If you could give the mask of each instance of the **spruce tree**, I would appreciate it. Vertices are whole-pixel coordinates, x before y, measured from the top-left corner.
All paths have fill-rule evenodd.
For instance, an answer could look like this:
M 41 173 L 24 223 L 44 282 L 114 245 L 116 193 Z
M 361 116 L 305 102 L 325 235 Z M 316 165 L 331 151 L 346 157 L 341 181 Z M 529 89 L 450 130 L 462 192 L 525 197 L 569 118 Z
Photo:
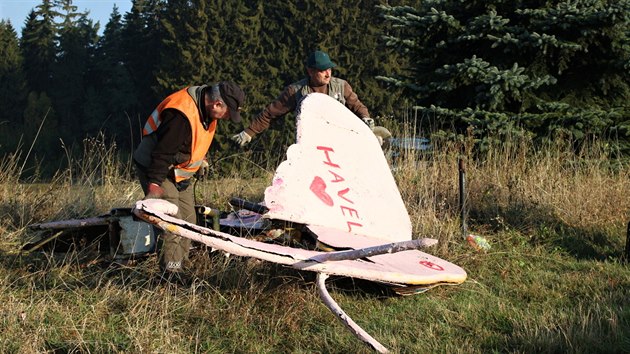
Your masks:
M 389 116 L 402 111 L 405 104 L 400 94 L 400 89 L 395 87 L 391 88 L 376 79 L 377 74 L 389 73 L 397 69 L 401 61 L 391 55 L 391 49 L 385 47 L 380 38 L 384 20 L 380 16 L 380 12 L 376 6 L 380 1 L 362 1 L 360 5 L 353 6 L 343 1 L 333 1 L 323 2 L 314 0 L 297 2 L 275 1 L 271 0 L 252 6 L 252 13 L 259 17 L 260 27 L 258 36 L 253 38 L 259 43 L 246 52 L 257 54 L 257 59 L 245 59 L 249 63 L 257 61 L 256 65 L 244 65 L 249 71 L 252 66 L 254 77 L 265 78 L 256 82 L 256 94 L 250 114 L 253 118 L 282 91 L 285 86 L 306 77 L 305 60 L 313 50 L 325 50 L 338 65 L 333 71 L 333 75 L 348 80 L 374 118 L 381 116 Z M 295 120 L 294 114 L 288 114 L 273 124 L 263 139 L 258 139 L 258 143 L 267 151 L 280 151 L 279 146 L 275 145 L 276 140 L 281 141 L 281 147 L 294 142 Z M 408 1 L 394 1 L 394 3 L 411 3 Z
M 265 52 L 261 46 L 262 21 L 266 21 L 262 15 L 263 2 L 259 0 L 255 1 L 241 2 L 230 0 L 209 1 L 206 9 L 209 19 L 207 30 L 207 62 L 208 72 L 205 82 L 210 83 L 226 80 L 235 81 L 246 92 L 246 100 L 242 108 L 241 114 L 244 119 L 243 123 L 236 124 L 229 121 L 222 122 L 217 129 L 210 152 L 210 159 L 214 161 L 226 161 L 213 167 L 218 170 L 227 169 L 237 161 L 231 159 L 227 161 L 221 159 L 226 156 L 232 156 L 239 151 L 237 147 L 229 138 L 244 128 L 258 111 L 261 103 L 267 99 L 266 92 L 268 82 L 275 79 L 268 71 L 261 70 Z M 255 144 L 247 151 L 259 150 L 259 145 Z M 258 163 L 263 159 L 254 158 Z
M 35 154 L 45 155 L 48 161 L 56 161 L 60 156 L 60 154 L 55 154 L 50 152 L 61 152 L 59 149 L 59 127 L 52 101 L 48 95 L 44 92 L 35 92 L 31 91 L 28 95 L 26 105 L 23 114 L 23 133 L 20 137 L 23 141 L 23 145 L 30 146 L 33 144 Z
M 27 85 L 27 96 L 25 108 L 22 114 L 23 144 L 29 146 L 33 143 L 35 151 L 52 151 L 53 146 L 57 141 L 57 119 L 50 96 L 54 89 L 52 82 L 52 68 L 55 64 L 57 51 L 57 31 L 54 19 L 59 15 L 50 0 L 42 0 L 42 3 L 29 13 L 25 21 L 20 40 L 20 48 L 24 61 L 24 69 Z M 39 137 L 34 140 L 41 125 L 42 129 Z M 51 156 L 51 161 L 55 158 Z
M 160 58 L 156 76 L 159 85 L 154 90 L 157 96 L 164 96 L 187 86 L 202 84 L 204 79 L 208 77 L 207 67 L 209 46 L 207 33 L 208 19 L 205 0 L 177 0 L 168 2 L 165 6 L 160 23 L 165 32 L 162 38 L 162 49 L 159 54 Z
M 88 19 L 86 13 L 76 11 L 77 7 L 71 4 L 72 0 L 62 0 L 58 3 L 61 8 L 58 33 L 59 43 L 57 59 L 52 68 L 52 84 L 54 88 L 50 95 L 53 100 L 59 123 L 65 138 L 70 140 L 81 139 L 88 133 L 94 133 L 98 130 L 103 117 L 97 117 L 93 120 L 85 119 L 83 106 L 90 83 L 88 79 L 91 74 L 92 66 L 95 53 L 95 46 L 98 39 L 97 30 L 92 21 Z
M 9 21 L 0 20 L 0 97 L 2 97 L 2 104 L 4 108 L 0 112 L 0 154 L 14 151 L 17 143 L 17 137 L 15 132 L 22 131 L 22 113 L 24 109 L 26 97 L 26 83 L 23 68 L 23 59 L 20 51 L 17 33 Z
M 379 40 L 381 33 L 379 29 L 383 21 L 377 8 L 378 0 L 366 1 L 359 6 L 350 6 L 341 0 L 324 3 L 315 0 L 292 2 L 270 0 L 241 2 L 232 0 L 215 0 L 208 2 L 207 10 L 210 20 L 208 28 L 209 64 L 209 74 L 220 79 L 233 79 L 243 86 L 248 98 L 243 114 L 246 125 L 289 84 L 305 77 L 305 59 L 313 50 L 326 50 L 339 65 L 334 71 L 334 75 L 348 80 L 375 118 L 382 115 L 392 115 L 404 105 L 398 88 L 390 88 L 376 79 L 376 73 L 388 73 L 399 67 L 400 59 L 390 57 L 389 51 Z M 260 138 L 255 140 L 249 148 L 269 157 L 268 151 L 279 151 L 273 158 L 277 159 L 288 145 L 295 141 L 295 116 L 291 113 L 274 121 L 269 130 Z M 226 151 L 230 149 L 229 141 L 223 134 L 224 126 L 228 135 L 243 128 L 223 124 L 214 140 Z M 408 3 L 408 1 L 396 1 L 395 3 Z
M 137 102 L 133 112 L 134 118 L 134 131 L 139 132 L 140 126 L 155 107 L 163 98 L 154 91 L 158 86 L 156 74 L 161 56 L 164 30 L 159 19 L 163 16 L 162 8 L 164 3 L 159 0 L 132 0 L 132 9 L 124 15 L 122 35 L 122 49 L 125 54 L 124 62 L 129 71 L 132 80 L 131 85 L 136 91 Z M 169 54 L 177 56 L 177 52 Z
M 42 0 L 42 4 L 38 5 L 35 11 L 30 12 L 25 22 L 20 41 L 20 46 L 24 60 L 24 64 L 29 90 L 39 92 L 49 92 L 52 90 L 51 83 L 51 67 L 55 61 L 56 53 L 56 37 L 57 33 L 55 25 L 54 19 L 58 14 L 55 10 L 50 0 Z
M 517 1 L 513 2 L 495 1 L 436 1 L 428 0 L 415 7 L 381 6 L 383 14 L 399 33 L 387 37 L 388 43 L 410 60 L 411 65 L 406 71 L 401 70 L 395 75 L 383 75 L 382 79 L 394 85 L 406 88 L 409 97 L 415 100 L 418 109 L 429 117 L 435 117 L 434 123 L 447 131 L 454 126 L 459 133 L 471 126 L 479 136 L 509 134 L 528 131 L 540 136 L 560 131 L 576 138 L 619 130 L 628 111 L 629 85 L 627 73 L 630 54 L 628 39 L 630 1 Z
M 97 46 L 95 62 L 95 73 L 93 81 L 98 86 L 90 94 L 89 99 L 86 99 L 85 114 L 87 119 L 92 116 L 98 119 L 97 114 L 102 110 L 100 118 L 103 122 L 101 127 L 105 130 L 106 136 L 115 137 L 118 142 L 128 149 L 134 146 L 134 140 L 137 144 L 138 137 L 133 135 L 130 131 L 130 124 L 129 117 L 137 101 L 136 92 L 127 67 L 124 62 L 125 54 L 122 47 L 123 39 L 123 31 L 122 16 L 119 12 L 117 6 L 114 5 L 112 12 Z
M 0 97 L 3 97 L 3 109 L 0 113 L 0 122 L 20 123 L 25 99 L 26 89 L 26 83 L 23 70 L 23 59 L 19 48 L 19 44 L 16 32 L 10 22 L 4 20 L 0 20 Z

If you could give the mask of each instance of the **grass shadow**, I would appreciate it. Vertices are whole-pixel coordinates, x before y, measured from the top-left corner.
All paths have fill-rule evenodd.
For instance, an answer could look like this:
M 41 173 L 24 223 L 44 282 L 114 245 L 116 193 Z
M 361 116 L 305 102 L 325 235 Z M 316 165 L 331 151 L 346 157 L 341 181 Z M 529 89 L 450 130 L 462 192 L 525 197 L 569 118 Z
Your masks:
M 624 253 L 623 243 L 616 241 L 621 239 L 618 232 L 625 236 L 624 231 L 609 227 L 603 228 L 593 227 L 588 229 L 569 225 L 556 215 L 553 209 L 532 203 L 520 202 L 518 203 L 511 203 L 506 207 L 495 206 L 489 207 L 473 207 L 469 213 L 469 225 L 472 230 L 483 230 L 495 233 L 497 232 L 515 230 L 529 237 L 530 243 L 534 245 L 548 245 L 553 249 L 566 252 L 578 259 L 602 261 L 613 258 L 621 258 Z

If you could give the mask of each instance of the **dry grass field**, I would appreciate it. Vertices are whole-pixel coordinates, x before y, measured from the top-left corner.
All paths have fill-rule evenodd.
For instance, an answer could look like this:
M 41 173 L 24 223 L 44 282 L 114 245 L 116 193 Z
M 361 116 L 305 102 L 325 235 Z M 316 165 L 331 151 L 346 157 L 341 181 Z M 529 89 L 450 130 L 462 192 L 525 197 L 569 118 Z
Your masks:
M 630 265 L 621 262 L 630 214 L 630 165 L 612 157 L 606 145 L 595 141 L 577 152 L 563 140 L 536 147 L 529 141 L 509 141 L 480 153 L 468 148 L 468 156 L 460 156 L 460 145 L 436 142 L 429 155 L 405 150 L 397 159 L 394 174 L 411 218 L 415 236 L 437 238 L 440 244 L 430 252 L 465 268 L 469 278 L 462 286 L 440 287 L 412 297 L 397 297 L 377 285 L 345 279 L 333 279 L 329 287 L 334 298 L 354 320 L 390 350 L 401 353 L 630 353 Z M 130 266 L 115 265 L 86 251 L 20 253 L 20 248 L 33 234 L 27 226 L 34 223 L 99 215 L 115 207 L 130 207 L 142 194 L 129 166 L 120 161 L 114 148 L 95 141 L 86 141 L 84 155 L 74 158 L 49 181 L 34 178 L 18 184 L 15 177 L 22 174 L 24 155 L 4 156 L 0 165 L 0 353 L 367 353 L 371 350 L 353 337 L 321 303 L 315 291 L 314 274 L 199 250 L 192 255 L 191 284 L 185 286 L 157 281 L 157 263 L 154 256 Z M 195 185 L 199 203 L 227 210 L 230 196 L 260 201 L 274 171 L 261 169 L 254 178 L 240 179 L 237 170 L 231 178 L 212 177 Z M 460 229 L 457 159 L 465 159 L 469 232 L 486 237 L 492 248 L 485 252 L 472 249 L 463 239 Z

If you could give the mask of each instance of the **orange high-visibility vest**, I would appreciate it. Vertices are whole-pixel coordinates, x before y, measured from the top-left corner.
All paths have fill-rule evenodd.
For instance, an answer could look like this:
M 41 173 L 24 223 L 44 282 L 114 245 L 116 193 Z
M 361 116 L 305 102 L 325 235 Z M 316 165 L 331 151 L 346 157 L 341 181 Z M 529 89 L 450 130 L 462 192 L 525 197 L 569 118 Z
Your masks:
M 200 167 L 203 161 L 213 139 L 215 133 L 217 121 L 213 119 L 207 130 L 203 126 L 199 110 L 196 103 L 187 91 L 189 88 L 185 88 L 172 94 L 163 100 L 152 113 L 147 120 L 143 129 L 143 137 L 156 131 L 161 123 L 161 112 L 167 108 L 179 110 L 189 121 L 192 132 L 192 137 L 191 156 L 189 161 L 174 166 L 174 171 L 175 181 L 178 182 L 192 177 Z

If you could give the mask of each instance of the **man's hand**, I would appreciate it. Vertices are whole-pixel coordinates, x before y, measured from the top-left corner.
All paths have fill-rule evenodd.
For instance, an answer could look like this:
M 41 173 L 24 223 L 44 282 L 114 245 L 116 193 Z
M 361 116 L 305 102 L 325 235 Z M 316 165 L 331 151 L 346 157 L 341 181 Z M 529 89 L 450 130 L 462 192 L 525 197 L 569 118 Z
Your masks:
M 238 134 L 231 137 L 231 139 L 242 147 L 249 143 L 251 140 L 252 139 L 250 135 L 245 132 L 247 131 L 243 131 Z
M 363 119 L 362 117 L 363 122 L 372 130 L 374 130 L 375 124 L 374 120 L 372 118 L 368 117 L 364 117 Z
M 163 196 L 164 192 L 164 191 L 158 184 L 154 183 L 150 183 L 147 188 L 147 192 L 145 196 L 145 199 L 159 199 Z

